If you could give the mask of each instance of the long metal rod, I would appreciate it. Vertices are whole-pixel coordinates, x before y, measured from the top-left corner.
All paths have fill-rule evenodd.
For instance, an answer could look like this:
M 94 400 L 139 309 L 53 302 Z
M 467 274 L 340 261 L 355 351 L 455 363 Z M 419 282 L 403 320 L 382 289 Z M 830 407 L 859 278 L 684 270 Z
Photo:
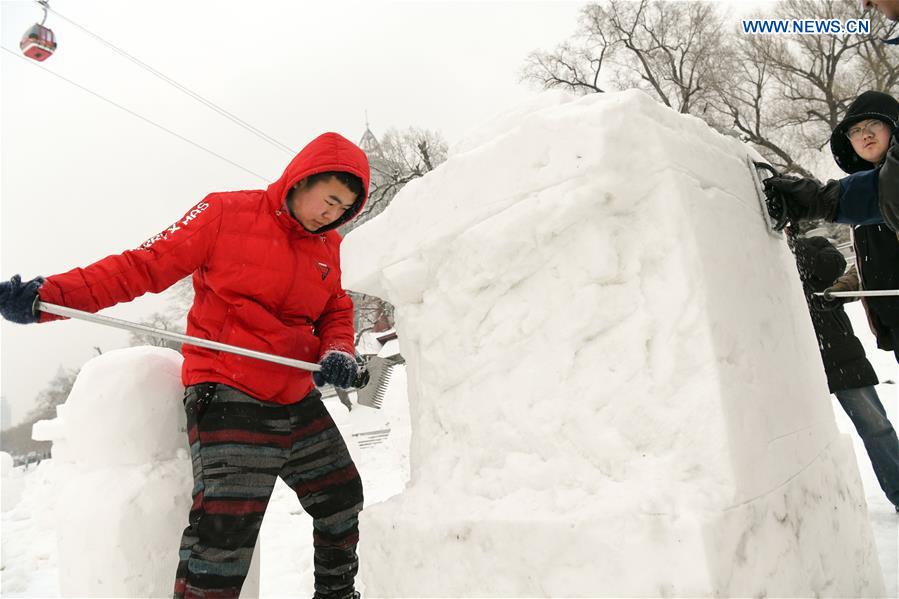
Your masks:
M 300 369 L 315 372 L 320 371 L 321 367 L 317 364 L 275 355 L 217 342 L 154 328 L 152 327 L 53 304 L 38 302 L 36 306 L 37 310 L 60 316 L 82 320 L 134 332 L 142 332 L 158 338 L 176 341 L 192 345 L 262 360 Z
M 869 291 L 858 291 L 836 292 L 827 293 L 826 295 L 832 297 L 882 297 L 899 296 L 899 290 L 871 290 Z M 825 296 L 825 292 L 814 292 L 813 295 L 820 296 Z

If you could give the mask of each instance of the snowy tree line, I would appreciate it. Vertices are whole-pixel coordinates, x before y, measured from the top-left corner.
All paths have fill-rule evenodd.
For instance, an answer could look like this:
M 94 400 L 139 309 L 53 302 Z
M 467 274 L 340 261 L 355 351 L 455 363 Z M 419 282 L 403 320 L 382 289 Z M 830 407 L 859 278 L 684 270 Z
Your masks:
M 54 377 L 44 389 L 35 397 L 34 406 L 22 423 L 4 430 L 0 436 L 0 450 L 15 456 L 23 456 L 33 452 L 44 457 L 50 453 L 51 441 L 35 441 L 31 438 L 32 426 L 37 420 L 56 418 L 56 406 L 65 402 L 74 384 L 80 369 L 68 369 L 60 367 Z

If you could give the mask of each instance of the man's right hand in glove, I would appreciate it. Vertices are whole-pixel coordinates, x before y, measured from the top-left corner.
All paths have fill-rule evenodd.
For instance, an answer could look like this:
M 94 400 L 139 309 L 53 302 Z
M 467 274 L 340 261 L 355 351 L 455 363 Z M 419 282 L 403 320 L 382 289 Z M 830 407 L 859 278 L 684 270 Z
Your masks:
M 351 387 L 356 379 L 359 367 L 354 356 L 341 351 L 328 351 L 319 362 L 321 370 L 313 373 L 312 377 L 315 385 L 320 387 L 330 383 L 336 387 L 345 389 Z
M 43 277 L 38 277 L 22 284 L 20 275 L 15 275 L 7 282 L 0 282 L 0 315 L 10 321 L 22 324 L 28 324 L 38 322 L 39 318 L 39 313 L 35 308 L 38 297 L 38 290 L 44 281 Z
M 786 202 L 787 212 L 791 221 L 795 223 L 802 221 L 822 219 L 832 221 L 835 217 L 839 202 L 841 191 L 840 182 L 834 180 L 822 185 L 816 179 L 800 178 L 789 175 L 782 175 L 766 179 L 763 183 L 766 190 L 772 190 L 782 195 Z

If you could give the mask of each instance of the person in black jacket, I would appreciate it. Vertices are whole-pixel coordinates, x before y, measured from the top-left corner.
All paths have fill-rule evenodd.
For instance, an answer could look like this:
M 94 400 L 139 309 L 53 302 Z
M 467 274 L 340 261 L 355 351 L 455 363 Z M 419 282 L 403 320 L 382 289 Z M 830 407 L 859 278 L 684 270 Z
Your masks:
M 877 179 L 869 176 L 879 170 L 879 178 L 890 174 L 890 164 L 887 160 L 891 137 L 899 121 L 899 102 L 887 94 L 875 91 L 867 91 L 860 95 L 849 107 L 845 116 L 832 133 L 830 144 L 836 163 L 851 176 L 838 181 L 833 180 L 822 186 L 817 180 L 786 175 L 765 179 L 765 186 L 782 194 L 787 204 L 787 211 L 792 222 L 822 218 L 830 221 L 853 223 L 852 235 L 856 258 L 857 277 L 845 277 L 832 291 L 876 290 L 899 290 L 899 235 L 879 218 L 867 220 L 863 216 L 885 198 L 878 195 Z M 899 296 L 862 298 L 879 349 L 895 352 L 899 362 Z
M 899 440 L 874 387 L 878 382 L 877 376 L 852 328 L 841 302 L 828 301 L 812 294 L 830 287 L 845 270 L 846 262 L 841 253 L 823 237 L 795 238 L 793 248 L 827 377 L 828 386 L 852 421 L 865 446 L 878 481 L 885 494 L 899 513 Z

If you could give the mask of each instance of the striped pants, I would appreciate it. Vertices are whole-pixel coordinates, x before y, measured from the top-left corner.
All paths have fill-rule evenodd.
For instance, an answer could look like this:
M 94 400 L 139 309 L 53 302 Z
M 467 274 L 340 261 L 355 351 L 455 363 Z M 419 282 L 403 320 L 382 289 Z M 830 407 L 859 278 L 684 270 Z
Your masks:
M 321 395 L 316 389 L 297 404 L 283 405 L 260 401 L 231 387 L 209 383 L 189 386 L 184 397 L 194 476 L 193 502 L 182 538 L 174 592 L 175 599 L 200 598 L 213 599 L 237 597 L 246 576 L 267 504 L 278 476 L 296 492 L 303 509 L 313 517 L 315 596 L 326 598 L 352 597 L 357 569 L 358 515 L 363 506 L 362 481 L 337 428 L 321 401 Z

